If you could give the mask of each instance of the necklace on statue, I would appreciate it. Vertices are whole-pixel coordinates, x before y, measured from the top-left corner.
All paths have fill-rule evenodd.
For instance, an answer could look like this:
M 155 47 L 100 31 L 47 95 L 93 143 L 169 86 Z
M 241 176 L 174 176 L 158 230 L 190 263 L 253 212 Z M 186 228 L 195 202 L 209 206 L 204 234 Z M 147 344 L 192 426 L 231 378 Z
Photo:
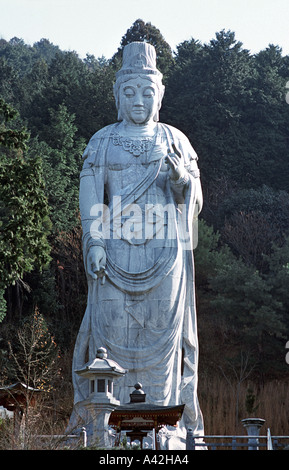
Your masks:
M 138 157 L 144 153 L 150 152 L 152 150 L 155 138 L 146 137 L 142 138 L 134 139 L 127 137 L 122 136 L 117 133 L 112 135 L 112 141 L 113 145 L 117 146 L 121 146 L 124 150 L 129 152 L 136 157 Z

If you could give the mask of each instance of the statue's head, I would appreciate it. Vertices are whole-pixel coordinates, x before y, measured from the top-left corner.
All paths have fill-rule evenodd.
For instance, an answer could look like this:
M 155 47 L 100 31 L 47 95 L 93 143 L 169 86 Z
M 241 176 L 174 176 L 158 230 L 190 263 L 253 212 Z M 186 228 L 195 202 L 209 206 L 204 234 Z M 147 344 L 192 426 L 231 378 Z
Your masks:
M 156 55 L 155 48 L 150 44 L 143 42 L 133 42 L 124 47 L 123 54 L 123 63 L 121 68 L 116 75 L 116 81 L 114 87 L 114 93 L 119 120 L 123 120 L 137 124 L 144 124 L 152 120 L 158 121 L 164 91 L 164 87 L 162 83 L 162 74 L 156 69 Z

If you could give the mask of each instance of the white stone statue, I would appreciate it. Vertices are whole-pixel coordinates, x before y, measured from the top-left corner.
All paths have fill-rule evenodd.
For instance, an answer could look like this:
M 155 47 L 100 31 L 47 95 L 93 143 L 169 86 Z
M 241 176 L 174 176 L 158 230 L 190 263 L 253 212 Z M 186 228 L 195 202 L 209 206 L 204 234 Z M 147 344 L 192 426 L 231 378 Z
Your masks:
M 129 372 L 115 384 L 115 396 L 122 403 L 128 403 L 132 385 L 138 382 L 142 383 L 148 404 L 166 405 L 187 404 L 179 430 L 191 427 L 196 435 L 204 435 L 203 421 L 197 398 L 198 344 L 194 287 L 193 238 L 193 220 L 196 209 L 200 212 L 202 205 L 202 194 L 196 154 L 188 140 L 180 131 L 168 125 L 159 123 L 159 112 L 164 92 L 161 73 L 156 69 L 156 55 L 154 47 L 145 42 L 134 42 L 124 47 L 122 68 L 117 72 L 114 90 L 119 121 L 100 130 L 92 137 L 83 155 L 83 167 L 80 177 L 80 208 L 83 232 L 83 253 L 88 282 L 88 296 L 87 307 L 76 342 L 73 363 L 73 371 L 80 369 L 86 361 L 94 359 L 98 346 L 106 347 L 109 356 Z M 74 413 L 82 414 L 81 403 L 88 395 L 88 382 L 73 372 L 74 397 Z

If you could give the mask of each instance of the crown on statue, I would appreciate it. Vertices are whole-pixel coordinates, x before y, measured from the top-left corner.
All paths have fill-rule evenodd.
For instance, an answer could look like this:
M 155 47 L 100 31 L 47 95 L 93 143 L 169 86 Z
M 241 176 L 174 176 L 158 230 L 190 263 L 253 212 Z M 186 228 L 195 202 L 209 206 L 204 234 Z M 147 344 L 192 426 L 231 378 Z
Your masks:
M 161 76 L 162 75 L 156 67 L 156 52 L 154 46 L 148 43 L 144 42 L 132 42 L 124 47 L 123 52 L 123 60 L 121 69 L 116 73 L 116 77 L 118 78 L 123 75 L 140 73 L 142 74 L 157 75 Z

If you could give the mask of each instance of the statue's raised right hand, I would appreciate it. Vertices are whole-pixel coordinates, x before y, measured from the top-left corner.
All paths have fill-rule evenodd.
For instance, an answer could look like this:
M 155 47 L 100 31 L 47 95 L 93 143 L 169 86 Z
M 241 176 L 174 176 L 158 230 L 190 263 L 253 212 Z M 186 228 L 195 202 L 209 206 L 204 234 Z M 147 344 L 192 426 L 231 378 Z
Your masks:
M 165 158 L 165 162 L 169 167 L 170 178 L 173 180 L 178 180 L 179 178 L 183 176 L 185 170 L 184 167 L 184 162 L 182 156 L 180 152 L 176 147 L 174 143 L 172 143 L 173 152 L 172 153 L 170 148 L 168 148 L 168 153 Z
M 101 278 L 103 284 L 105 280 L 105 272 L 106 258 L 106 254 L 104 248 L 100 246 L 92 246 L 89 250 L 87 260 L 87 272 L 95 281 L 99 278 Z

